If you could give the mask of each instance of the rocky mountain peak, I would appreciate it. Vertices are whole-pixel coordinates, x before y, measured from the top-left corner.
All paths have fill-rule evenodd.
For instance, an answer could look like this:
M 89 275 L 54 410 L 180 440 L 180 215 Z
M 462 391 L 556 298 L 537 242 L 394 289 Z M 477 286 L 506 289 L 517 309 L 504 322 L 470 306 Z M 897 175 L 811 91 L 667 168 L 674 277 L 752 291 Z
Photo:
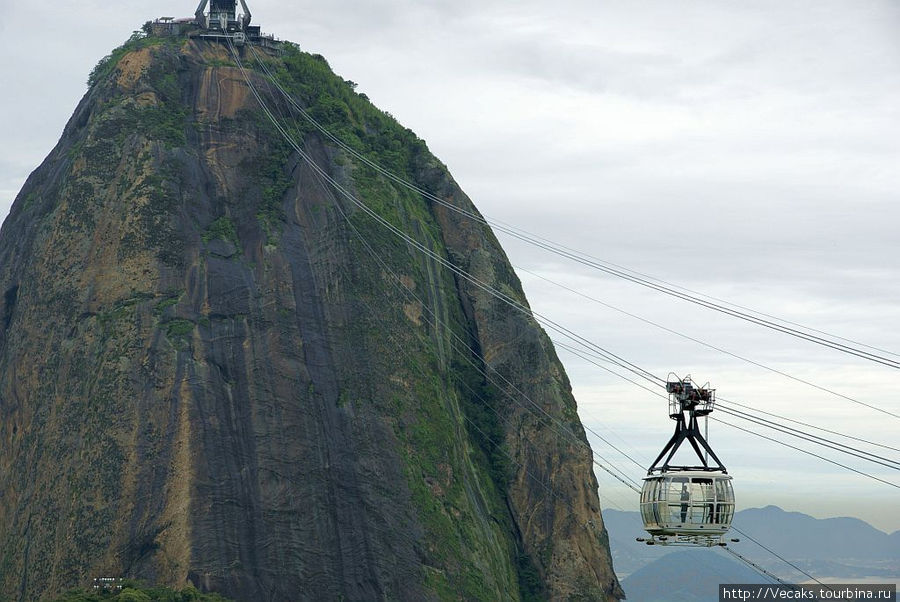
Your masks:
M 617 599 L 622 595 L 613 573 L 591 460 L 567 378 L 549 341 L 535 321 L 445 268 L 438 257 L 526 304 L 520 284 L 490 228 L 401 187 L 325 136 L 273 87 L 270 74 L 308 114 L 361 155 L 469 213 L 478 211 L 424 143 L 332 72 L 324 59 L 286 43 L 281 49 L 244 47 L 237 59 L 226 45 L 190 36 L 136 37 L 101 62 L 59 143 L 26 183 L 0 233 L 0 599 L 38 600 L 101 576 L 137 578 L 178 588 L 188 584 L 241 600 L 374 599 Z M 367 207 L 435 253 L 427 256 L 371 218 L 303 159 L 293 144 Z M 271 114 L 294 142 L 289 144 L 246 83 L 243 67 Z

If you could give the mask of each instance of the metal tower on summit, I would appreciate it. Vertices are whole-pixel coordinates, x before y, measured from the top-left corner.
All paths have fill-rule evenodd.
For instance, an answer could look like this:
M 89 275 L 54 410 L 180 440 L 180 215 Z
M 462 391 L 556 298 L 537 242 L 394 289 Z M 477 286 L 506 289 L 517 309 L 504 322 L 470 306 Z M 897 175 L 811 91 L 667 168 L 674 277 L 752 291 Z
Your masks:
M 206 29 L 218 29 L 225 32 L 245 31 L 249 26 L 252 16 L 245 0 L 239 0 L 244 13 L 237 19 L 236 10 L 237 0 L 201 0 L 195 14 L 197 24 Z M 208 15 L 205 14 L 206 6 L 210 4 L 210 11 Z
M 250 25 L 252 17 L 246 0 L 207 0 L 202 0 L 197 7 L 193 18 L 182 18 L 162 17 L 148 24 L 148 33 L 161 36 L 185 36 L 221 42 L 227 41 L 240 47 L 248 43 L 277 49 L 277 42 L 272 35 L 262 34 L 259 26 Z M 243 12 L 238 15 L 237 8 L 238 1 Z

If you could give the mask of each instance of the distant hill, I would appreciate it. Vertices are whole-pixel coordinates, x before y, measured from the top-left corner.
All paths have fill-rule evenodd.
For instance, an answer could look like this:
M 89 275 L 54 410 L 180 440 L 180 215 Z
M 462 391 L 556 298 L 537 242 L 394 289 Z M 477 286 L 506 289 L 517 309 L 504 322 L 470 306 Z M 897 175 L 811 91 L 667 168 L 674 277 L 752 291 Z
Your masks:
M 718 583 L 765 583 L 755 571 L 728 557 L 721 550 L 688 550 L 683 549 L 668 553 L 640 569 L 621 582 L 628 600 L 639 602 L 718 602 Z
M 779 549 L 780 553 L 791 557 L 833 560 L 837 558 L 852 559 L 867 559 L 900 558 L 900 532 L 889 535 L 859 519 L 847 517 L 819 519 L 797 512 L 788 512 L 776 506 L 771 505 L 763 508 L 751 508 L 737 513 L 734 525 L 749 532 L 753 537 L 766 541 L 768 546 Z
M 619 578 L 623 579 L 660 558 L 677 550 L 677 548 L 650 546 L 635 541 L 636 537 L 645 536 L 639 512 L 630 512 L 608 509 L 604 509 L 602 514 L 609 538 L 614 569 Z
M 788 512 L 775 506 L 743 510 L 736 514 L 734 525 L 765 544 L 816 577 L 846 579 L 872 577 L 896 580 L 900 574 L 900 532 L 887 534 L 856 518 L 841 518 L 819 519 L 797 512 Z M 646 586 L 652 588 L 654 582 L 665 583 L 665 572 L 659 569 L 669 564 L 671 555 L 684 549 L 645 545 L 634 540 L 644 534 L 639 513 L 605 510 L 603 516 L 609 535 L 614 567 L 620 579 L 627 578 L 634 588 L 639 574 L 650 581 Z M 808 579 L 773 557 L 739 534 L 733 533 L 744 541 L 731 545 L 733 549 L 753 559 L 784 578 L 801 581 Z M 632 599 L 645 600 L 632 596 L 626 585 L 626 592 Z

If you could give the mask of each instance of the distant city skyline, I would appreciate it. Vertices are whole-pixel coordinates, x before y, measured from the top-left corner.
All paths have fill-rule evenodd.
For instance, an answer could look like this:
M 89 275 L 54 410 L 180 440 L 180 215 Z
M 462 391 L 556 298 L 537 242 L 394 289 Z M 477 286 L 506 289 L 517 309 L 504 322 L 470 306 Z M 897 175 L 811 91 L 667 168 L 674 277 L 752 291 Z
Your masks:
M 334 70 L 424 139 L 484 214 L 604 259 L 719 297 L 894 352 L 900 352 L 900 264 L 897 260 L 900 216 L 900 5 L 886 1 L 645 2 L 536 1 L 299 1 L 248 0 L 257 25 L 328 59 Z M 854 398 L 900 413 L 898 372 L 754 327 L 590 270 L 500 235 L 534 309 L 661 377 L 672 371 L 712 383 L 721 395 L 755 407 L 897 447 L 899 421 L 702 346 L 548 284 L 540 275 L 677 331 Z M 0 69 L 10 88 L 0 101 L 7 122 L 0 151 L 0 216 L 4 216 L 25 179 L 52 149 L 85 89 L 85 79 L 95 63 L 149 18 L 192 15 L 196 2 L 166 0 L 150 5 L 129 0 L 113 5 L 92 1 L 10 5 L 0 25 L 0 46 L 10 58 Z M 900 529 L 899 490 L 711 420 L 710 441 L 734 478 L 739 509 L 771 504 L 817 517 L 856 516 L 887 532 Z M 558 348 L 572 382 L 583 422 L 647 465 L 672 433 L 664 401 Z M 636 510 L 637 496 L 598 470 L 603 506 Z M 767 433 L 897 484 L 898 472 Z M 603 460 L 639 480 L 644 471 L 592 435 L 588 438 Z M 38 40 L 24 23 L 40 23 L 45 34 Z

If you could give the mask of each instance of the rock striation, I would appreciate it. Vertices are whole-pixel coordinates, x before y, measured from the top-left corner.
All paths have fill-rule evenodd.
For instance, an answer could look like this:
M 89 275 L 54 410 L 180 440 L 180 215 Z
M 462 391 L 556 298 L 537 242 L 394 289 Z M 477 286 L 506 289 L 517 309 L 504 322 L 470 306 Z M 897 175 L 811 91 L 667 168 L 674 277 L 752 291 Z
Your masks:
M 589 451 L 559 432 L 564 427 L 586 442 L 568 380 L 547 337 L 531 319 L 425 256 L 328 188 L 269 122 L 226 46 L 196 38 L 135 38 L 101 62 L 59 143 L 24 186 L 0 232 L 0 600 L 39 600 L 102 576 L 132 577 L 179 588 L 188 584 L 240 600 L 614 600 L 623 597 L 612 568 Z M 290 132 L 327 173 L 387 220 L 463 270 L 525 304 L 520 284 L 490 229 L 398 186 L 328 140 L 295 113 L 262 74 L 264 64 L 315 117 L 360 153 L 468 212 L 476 209 L 424 143 L 332 73 L 324 59 L 286 44 L 283 52 L 242 49 L 251 77 L 276 115 L 291 119 Z

